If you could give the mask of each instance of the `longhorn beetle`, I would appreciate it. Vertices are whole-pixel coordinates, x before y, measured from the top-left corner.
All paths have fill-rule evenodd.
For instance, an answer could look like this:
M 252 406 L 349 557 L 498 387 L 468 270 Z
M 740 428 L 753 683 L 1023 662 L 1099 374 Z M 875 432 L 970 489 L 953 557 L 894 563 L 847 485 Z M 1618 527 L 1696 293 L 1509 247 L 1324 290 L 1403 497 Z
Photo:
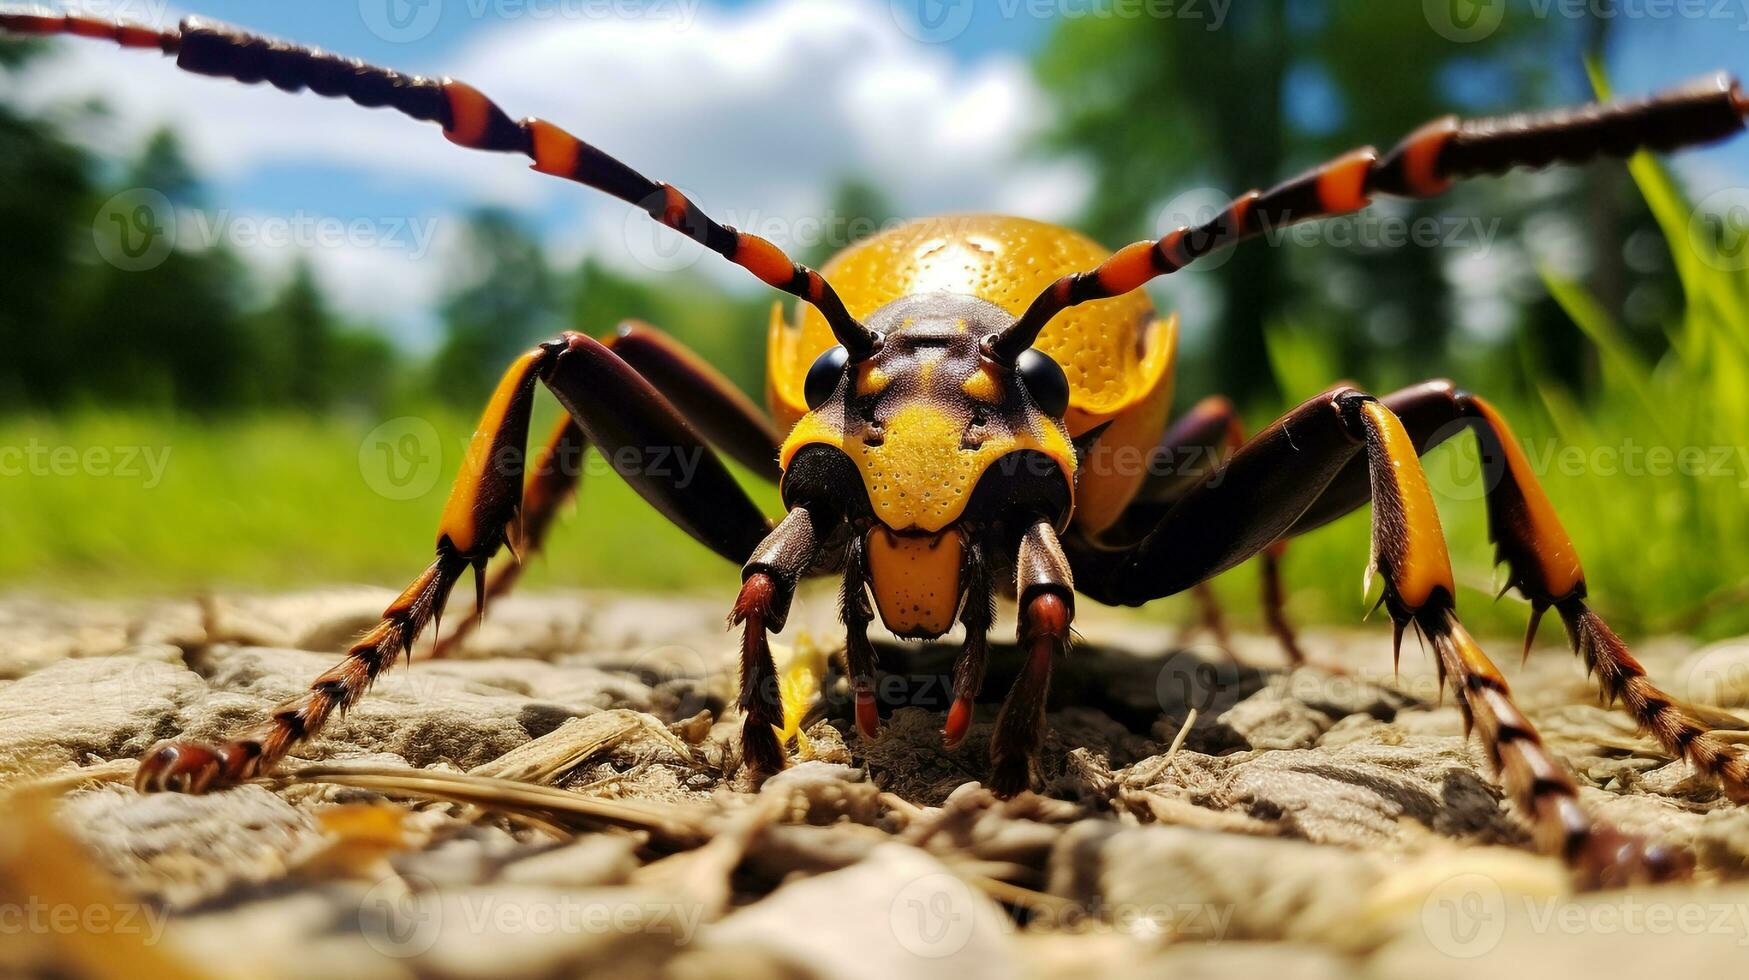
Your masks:
M 772 243 L 715 222 L 684 196 L 543 119 L 515 120 L 466 82 L 412 76 L 190 19 L 171 31 L 78 16 L 2 10 L 0 28 L 21 35 L 74 34 L 167 54 L 185 71 L 352 100 L 434 123 L 459 147 L 528 155 L 535 170 L 605 191 L 802 301 L 793 322 L 774 307 L 768 338 L 768 417 L 672 338 L 639 324 L 602 339 L 568 332 L 517 357 L 489 399 L 439 523 L 435 558 L 337 665 L 254 729 L 217 747 L 177 740 L 154 747 L 139 766 L 139 789 L 203 792 L 262 774 L 359 697 L 440 614 L 455 583 L 472 566 L 480 608 L 514 581 L 514 568 L 486 580 L 485 564 L 506 544 L 531 552 L 574 485 L 576 467 L 523 466 L 534 390 L 544 385 L 567 410 L 537 459 L 566 459 L 593 445 L 666 517 L 743 571 L 730 623 L 740 626 L 744 764 L 761 778 L 785 765 L 773 728 L 782 718 L 768 634 L 781 630 L 802 577 L 838 575 L 856 725 L 865 739 L 878 737 L 874 652 L 866 633 L 876 613 L 901 638 L 939 638 L 958 621 L 966 632 L 943 736 L 954 747 L 966 736 L 983 676 L 996 592 L 1017 598 L 1023 665 L 995 720 L 989 784 L 1009 796 L 1031 783 L 1053 660 L 1066 652 L 1077 593 L 1106 604 L 1137 605 L 1182 591 L 1371 501 L 1374 560 L 1398 645 L 1409 626 L 1425 638 L 1512 798 L 1534 824 L 1539 843 L 1595 882 L 1680 874 L 1686 857 L 1588 818 L 1574 782 L 1512 699 L 1502 675 L 1458 621 L 1446 546 L 1418 455 L 1463 427 L 1504 467 L 1486 495 L 1491 534 L 1514 587 L 1533 605 L 1529 641 L 1543 612 L 1553 607 L 1607 695 L 1620 700 L 1667 751 L 1719 782 L 1734 802 L 1749 801 L 1749 758 L 1656 685 L 1592 608 L 1576 552 L 1505 420 L 1482 398 L 1435 380 L 1381 398 L 1341 385 L 1307 400 L 1249 440 L 1240 438 L 1230 404 L 1210 398 L 1168 428 L 1177 321 L 1156 316 L 1139 286 L 1276 226 L 1361 210 L 1374 195 L 1431 198 L 1462 178 L 1707 143 L 1741 131 L 1749 104 L 1736 81 L 1722 75 L 1647 99 L 1491 120 L 1435 119 L 1383 154 L 1362 147 L 1264 191 L 1245 192 L 1209 221 L 1108 253 L 1072 230 L 1012 217 L 966 216 L 913 221 L 849 247 L 818 272 L 794 262 Z M 1231 454 L 1197 478 L 1151 476 L 1146 468 L 1099 465 L 1115 451 L 1170 453 L 1225 440 Z M 753 505 L 709 445 L 778 483 L 787 514 L 774 525 Z M 678 450 L 703 459 L 690 481 L 639 461 Z

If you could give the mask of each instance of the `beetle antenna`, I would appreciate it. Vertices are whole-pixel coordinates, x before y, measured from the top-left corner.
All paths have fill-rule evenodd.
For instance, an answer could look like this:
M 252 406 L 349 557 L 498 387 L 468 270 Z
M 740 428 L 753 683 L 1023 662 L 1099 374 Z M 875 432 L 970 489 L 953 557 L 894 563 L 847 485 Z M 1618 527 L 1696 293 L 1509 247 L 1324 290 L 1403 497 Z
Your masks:
M 1157 277 L 1178 271 L 1204 255 L 1297 222 L 1351 213 L 1369 205 L 1374 194 L 1424 199 L 1444 192 L 1455 180 L 1504 173 L 1515 168 L 1580 163 L 1600 157 L 1622 157 L 1643 149 L 1662 152 L 1709 143 L 1743 131 L 1749 98 L 1731 75 L 1716 74 L 1647 98 L 1485 119 L 1462 120 L 1450 115 L 1423 125 L 1382 156 L 1371 147 L 1358 148 L 1263 191 L 1252 190 L 1232 200 L 1223 211 L 1197 227 L 1178 227 L 1157 240 L 1136 242 L 1117 251 L 1095 269 L 1064 276 L 1040 293 L 1017 319 L 985 345 L 990 356 L 1012 366 L 1053 317 L 1069 307 L 1130 292 Z
M 404 74 L 306 47 L 292 45 L 191 18 L 172 31 L 98 18 L 0 6 L 0 31 L 36 36 L 69 35 L 110 40 L 126 48 L 155 49 L 174 58 L 182 70 L 254 84 L 263 80 L 288 93 L 306 89 L 326 97 L 341 97 L 367 108 L 387 106 L 417 120 L 438 123 L 451 143 L 477 150 L 522 153 L 533 159 L 531 169 L 584 184 L 644 210 L 650 217 L 744 268 L 769 285 L 796 296 L 819 310 L 838 340 L 856 358 L 875 350 L 877 336 L 853 317 L 821 273 L 795 261 L 770 241 L 721 224 L 704 214 L 676 187 L 649 179 L 617 159 L 548 122 L 532 118 L 513 120 L 497 105 L 466 82 Z

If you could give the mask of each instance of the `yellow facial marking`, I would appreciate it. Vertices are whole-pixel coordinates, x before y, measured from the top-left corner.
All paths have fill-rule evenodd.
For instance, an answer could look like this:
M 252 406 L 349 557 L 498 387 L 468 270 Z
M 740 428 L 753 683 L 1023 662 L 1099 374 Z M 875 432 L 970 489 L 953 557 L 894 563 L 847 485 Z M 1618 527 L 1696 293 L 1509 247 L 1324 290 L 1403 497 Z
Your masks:
M 876 603 L 886 627 L 901 635 L 939 636 L 952 626 L 961 595 L 960 576 L 964 553 L 963 540 L 958 532 L 930 535 L 901 535 L 877 526 L 867 537 L 868 570 Z
M 797 451 L 808 444 L 828 444 L 843 448 L 860 470 L 876 517 L 890 529 L 938 532 L 958 518 L 983 472 L 1000 457 L 1014 451 L 1035 450 L 1054 460 L 1072 482 L 1074 471 L 1074 451 L 1060 428 L 1043 424 L 1014 438 L 996 435 L 974 449 L 962 449 L 963 422 L 938 408 L 921 402 L 905 405 L 883 424 L 883 437 L 871 446 L 862 433 L 846 435 L 815 412 L 803 417 L 786 439 L 779 460 L 786 469 Z
M 878 394 L 886 389 L 891 380 L 889 376 L 870 361 L 864 361 L 859 366 L 856 380 L 855 391 L 857 395 L 866 397 Z
M 968 396 L 983 402 L 994 404 L 1000 402 L 1002 395 L 1002 384 L 994 367 L 988 364 L 982 364 L 962 383 L 962 390 Z

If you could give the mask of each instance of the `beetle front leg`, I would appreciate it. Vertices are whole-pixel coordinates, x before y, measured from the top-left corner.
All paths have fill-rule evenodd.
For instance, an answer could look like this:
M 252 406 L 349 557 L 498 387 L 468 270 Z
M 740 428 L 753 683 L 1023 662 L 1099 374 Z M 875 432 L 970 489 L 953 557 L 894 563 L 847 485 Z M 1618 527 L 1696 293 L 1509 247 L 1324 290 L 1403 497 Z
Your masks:
M 665 332 L 639 321 L 627 321 L 599 342 L 649 382 L 707 442 L 759 476 L 776 481 L 778 440 L 767 418 L 722 373 Z M 524 507 L 518 518 L 514 545 L 520 560 L 502 565 L 489 578 L 484 597 L 488 603 L 508 593 L 517 583 L 526 560 L 539 551 L 562 506 L 575 496 L 589 440 L 574 418 L 562 416 L 530 468 L 523 492 Z M 464 616 L 453 631 L 436 642 L 430 657 L 441 659 L 461 644 L 480 619 Z
M 602 448 L 618 473 L 649 503 L 707 547 L 738 564 L 752 555 L 770 525 L 720 461 L 653 386 L 603 344 L 574 332 L 530 351 L 513 362 L 490 400 L 471 442 L 441 519 L 436 559 L 335 666 L 316 680 L 306 694 L 279 707 L 262 726 L 219 746 L 175 740 L 153 748 L 142 761 L 135 785 L 143 791 L 175 789 L 196 792 L 228 786 L 270 770 L 298 743 L 314 736 L 336 711 L 348 708 L 399 655 L 408 654 L 424 627 L 438 618 L 455 583 L 469 566 L 476 569 L 477 594 L 484 594 L 483 567 L 504 544 L 521 502 L 528 425 L 536 381 L 543 381 L 564 406 L 589 442 Z
M 868 630 L 875 618 L 867 591 L 868 576 L 865 539 L 857 534 L 848 544 L 840 596 L 840 619 L 846 630 L 846 667 L 852 689 L 855 719 L 859 734 L 865 739 L 872 740 L 878 737 L 880 730 L 878 705 L 875 692 L 876 654 L 868 636 Z
M 807 506 L 796 506 L 761 543 L 742 569 L 743 584 L 730 617 L 730 625 L 742 627 L 739 704 L 743 712 L 743 759 L 757 780 L 780 771 L 784 765 L 783 748 L 776 735 L 783 725 L 783 708 L 775 666 L 769 644 L 769 634 L 782 631 L 799 581 L 811 569 L 828 526 L 821 513 Z
M 546 537 L 564 505 L 575 497 L 588 444 L 587 438 L 574 419 L 566 414 L 559 419 L 529 468 L 522 492 L 522 507 L 514 518 L 513 546 L 516 560 L 502 564 L 492 572 L 483 590 L 476 597 L 476 612 L 510 592 L 519 580 L 527 562 L 543 549 Z M 446 658 L 470 636 L 483 616 L 463 616 L 449 634 L 437 637 L 426 659 Z
M 991 577 L 982 542 L 973 541 L 968 544 L 963 565 L 962 577 L 967 586 L 959 619 L 965 631 L 964 645 L 955 663 L 953 674 L 954 699 L 943 727 L 944 745 L 950 749 L 957 748 L 969 730 L 973 715 L 975 701 L 984 681 L 988 657 L 988 632 L 994 620 L 994 596 L 991 586 Z
M 1396 628 L 1395 644 L 1411 625 L 1434 645 L 1442 678 L 1452 687 L 1511 799 L 1531 821 L 1542 849 L 1565 858 L 1582 881 L 1592 885 L 1672 876 L 1684 870 L 1681 856 L 1591 820 L 1579 804 L 1577 785 L 1512 699 L 1506 681 L 1458 622 L 1449 558 L 1433 500 L 1408 429 L 1386 405 L 1358 391 L 1342 388 L 1316 396 L 1264 430 L 1218 473 L 1187 494 L 1136 548 L 1113 552 L 1070 550 L 1084 594 L 1130 605 L 1178 591 L 1249 558 L 1295 527 L 1340 475 L 1351 476 L 1362 465 L 1373 507 L 1373 569 L 1384 579 L 1384 601 Z
M 477 581 L 485 563 L 505 542 L 506 530 L 520 505 L 523 463 L 534 385 L 552 367 L 563 342 L 540 346 L 518 358 L 503 377 L 483 413 L 443 513 L 434 562 L 384 611 L 381 621 L 355 643 L 342 661 L 313 681 L 307 693 L 276 708 L 265 722 L 243 735 L 216 746 L 190 741 L 170 741 L 158 744 L 141 761 L 135 785 L 142 792 L 176 790 L 198 793 L 229 786 L 270 770 L 298 743 L 314 736 L 334 713 L 350 707 L 403 653 L 410 658 L 412 647 L 426 624 L 439 618 L 453 586 L 468 567 L 475 567 Z
M 1524 645 L 1527 655 L 1542 615 L 1552 606 L 1562 618 L 1572 647 L 1596 676 L 1606 698 L 1623 703 L 1641 727 L 1656 738 L 1667 752 L 1718 782 L 1733 802 L 1749 802 L 1749 753 L 1710 732 L 1710 726 L 1676 698 L 1659 688 L 1627 647 L 1587 603 L 1587 586 L 1577 551 L 1505 419 L 1489 402 L 1441 380 L 1417 385 L 1387 396 L 1383 402 L 1401 417 L 1418 453 L 1424 453 L 1465 429 L 1475 433 L 1489 479 L 1485 491 L 1491 540 L 1496 544 L 1498 560 L 1508 565 L 1509 585 L 1531 603 L 1532 614 Z M 1370 495 L 1364 470 L 1352 465 L 1333 480 L 1318 501 L 1302 516 L 1290 533 L 1304 533 L 1363 505 Z
M 1053 658 L 1068 651 L 1074 608 L 1074 576 L 1052 526 L 1041 520 L 1026 530 L 1018 551 L 1016 592 L 1019 602 L 1018 640 L 1026 661 L 999 711 L 991 744 L 991 789 L 1002 798 L 1012 797 L 1032 785 L 1036 758 L 1042 741 Z

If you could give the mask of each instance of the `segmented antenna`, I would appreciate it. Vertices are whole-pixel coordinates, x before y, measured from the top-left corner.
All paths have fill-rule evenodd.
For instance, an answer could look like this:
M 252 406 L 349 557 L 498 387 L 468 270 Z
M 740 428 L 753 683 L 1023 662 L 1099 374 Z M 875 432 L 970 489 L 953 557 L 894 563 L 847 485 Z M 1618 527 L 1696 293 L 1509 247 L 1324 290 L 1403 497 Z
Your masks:
M 1011 325 L 988 342 L 990 355 L 1010 365 L 1032 344 L 1052 317 L 1075 305 L 1127 293 L 1160 276 L 1176 272 L 1201 257 L 1264 232 L 1298 222 L 1352 212 L 1369 205 L 1373 193 L 1424 199 L 1441 193 L 1457 179 L 1562 163 L 1576 163 L 1605 156 L 1622 157 L 1642 149 L 1662 152 L 1710 142 L 1742 131 L 1749 103 L 1735 79 L 1722 73 L 1647 99 L 1469 121 L 1450 116 L 1423 125 L 1382 157 L 1371 147 L 1359 148 L 1265 191 L 1251 191 L 1233 200 L 1222 212 L 1198 227 L 1178 227 L 1158 240 L 1138 242 L 1120 249 L 1095 269 L 1064 276 L 1043 291 Z
M 420 121 L 437 123 L 451 142 L 476 150 L 523 153 L 533 160 L 531 169 L 587 185 L 644 210 L 650 217 L 750 271 L 764 283 L 799 297 L 820 311 L 839 342 L 856 358 L 873 352 L 879 338 L 850 315 L 839 296 L 819 272 L 794 261 L 770 241 L 715 222 L 673 186 L 647 178 L 615 158 L 547 121 L 531 118 L 513 121 L 497 104 L 463 81 L 408 75 L 305 47 L 292 45 L 190 18 L 171 31 L 80 15 L 0 8 L 0 30 L 22 35 L 68 35 L 109 40 L 127 48 L 153 48 L 173 57 L 181 70 L 253 84 L 265 81 L 286 92 L 311 91 L 321 96 L 345 98 L 366 108 L 388 107 Z

